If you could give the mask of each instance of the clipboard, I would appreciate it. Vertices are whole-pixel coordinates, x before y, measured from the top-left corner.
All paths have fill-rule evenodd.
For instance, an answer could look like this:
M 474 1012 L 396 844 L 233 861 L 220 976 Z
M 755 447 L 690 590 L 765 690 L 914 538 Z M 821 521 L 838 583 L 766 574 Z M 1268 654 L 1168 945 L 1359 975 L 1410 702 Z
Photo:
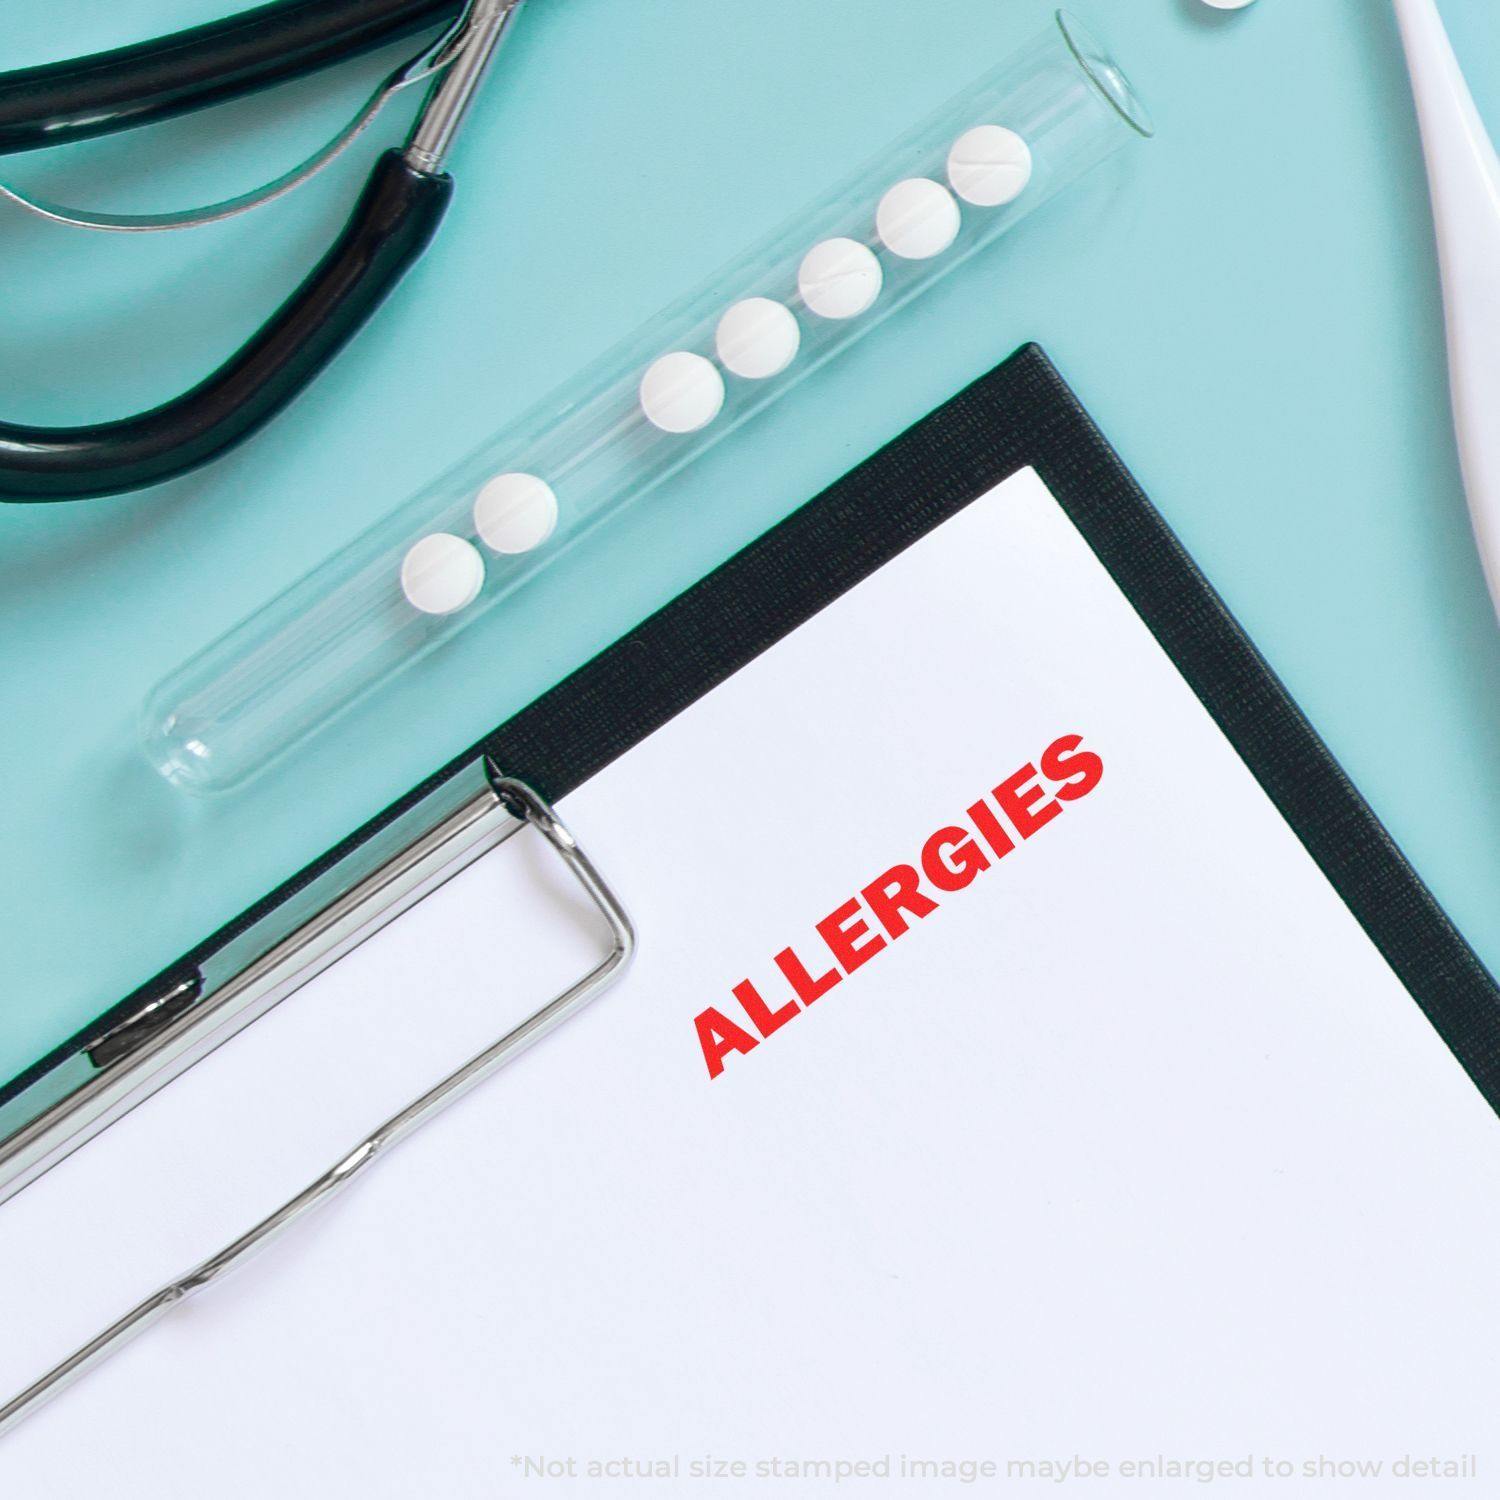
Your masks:
M 613 933 L 609 958 L 355 1148 L 326 1176 L 215 1259 L 159 1292 L 46 1379 L 52 1383 L 0 1412 L 5 1422 L 342 1185 L 388 1138 L 415 1124 L 579 1008 L 622 971 L 633 941 L 622 903 L 551 812 L 550 801 L 564 796 L 924 535 L 1021 468 L 1034 468 L 1492 1108 L 1500 1108 L 1500 992 L 1038 348 L 1028 346 L 841 480 L 176 963 L 0 1094 L 0 1110 L 24 1121 L 0 1141 L 1 1192 L 13 1193 L 402 912 L 529 822 L 540 828 L 594 898 Z

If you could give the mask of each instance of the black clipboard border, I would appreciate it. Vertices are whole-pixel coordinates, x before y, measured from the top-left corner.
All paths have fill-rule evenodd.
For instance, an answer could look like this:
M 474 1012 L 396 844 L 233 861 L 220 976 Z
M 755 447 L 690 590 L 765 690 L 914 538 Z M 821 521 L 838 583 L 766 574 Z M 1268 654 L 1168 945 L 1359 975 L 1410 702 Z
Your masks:
M 1500 990 L 1038 345 L 1025 346 L 701 580 L 79 1033 L 0 1089 L 0 1105 L 108 1030 L 169 978 L 189 970 L 288 900 L 484 753 L 555 802 L 941 523 L 1017 471 L 1033 466 L 1493 1109 L 1500 1113 Z

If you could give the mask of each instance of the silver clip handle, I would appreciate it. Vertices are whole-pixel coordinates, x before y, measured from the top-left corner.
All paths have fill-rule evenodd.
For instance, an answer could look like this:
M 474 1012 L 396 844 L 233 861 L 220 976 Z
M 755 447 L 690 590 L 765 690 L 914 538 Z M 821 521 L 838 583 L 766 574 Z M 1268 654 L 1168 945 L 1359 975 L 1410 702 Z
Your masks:
M 587 974 L 373 1130 L 316 1180 L 221 1250 L 150 1295 L 0 1408 L 0 1436 L 172 1309 L 207 1288 L 314 1209 L 330 1201 L 381 1156 L 601 994 L 623 973 L 635 953 L 635 932 L 623 905 L 551 806 L 526 784 L 505 776 L 487 760 L 486 767 L 496 799 L 514 816 L 535 828 L 557 852 L 607 922 L 612 943 L 606 957 Z

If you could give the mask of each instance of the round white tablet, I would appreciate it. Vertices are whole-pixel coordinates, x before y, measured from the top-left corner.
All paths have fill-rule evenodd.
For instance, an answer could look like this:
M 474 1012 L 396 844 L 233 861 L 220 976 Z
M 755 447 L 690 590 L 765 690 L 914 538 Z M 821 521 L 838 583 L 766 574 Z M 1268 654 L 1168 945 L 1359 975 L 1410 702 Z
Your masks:
M 1204 3 L 1221 10 L 1232 10 L 1244 8 L 1254 1 L 1252 0 L 1204 0 Z
M 852 239 L 840 237 L 819 242 L 806 254 L 799 268 L 798 287 L 804 303 L 816 315 L 831 319 L 847 319 L 861 314 L 873 304 L 881 290 L 883 275 L 879 261 L 869 248 Z
M 721 318 L 716 331 L 716 351 L 722 364 L 733 373 L 747 379 L 763 379 L 779 374 L 788 367 L 798 352 L 801 337 L 800 328 L 793 313 L 782 303 L 764 297 L 753 297 L 733 304 Z
M 408 550 L 401 565 L 400 580 L 403 593 L 415 608 L 427 614 L 444 615 L 462 609 L 475 599 L 483 583 L 485 570 L 482 556 L 470 542 L 454 534 L 439 532 L 424 536 Z
M 877 208 L 876 225 L 880 239 L 892 253 L 905 259 L 920 260 L 938 256 L 952 245 L 959 231 L 962 216 L 954 196 L 939 183 L 928 178 L 911 178 L 898 183 L 884 194 Z
M 1011 202 L 1023 192 L 1030 180 L 1033 168 L 1031 151 L 1025 140 L 1014 131 L 1000 125 L 988 124 L 972 128 L 959 137 L 951 149 L 947 163 L 948 177 L 955 191 L 966 201 L 979 207 L 997 207 Z
M 725 397 L 724 379 L 711 361 L 696 353 L 677 351 L 661 356 L 647 369 L 640 383 L 639 396 L 642 409 L 649 421 L 662 430 L 671 433 L 687 433 L 701 429 L 713 420 L 722 408 Z
M 496 553 L 520 554 L 539 546 L 552 532 L 558 519 L 558 503 L 554 491 L 540 478 L 524 472 L 506 472 L 492 478 L 479 490 L 474 507 L 475 527 L 482 541 Z

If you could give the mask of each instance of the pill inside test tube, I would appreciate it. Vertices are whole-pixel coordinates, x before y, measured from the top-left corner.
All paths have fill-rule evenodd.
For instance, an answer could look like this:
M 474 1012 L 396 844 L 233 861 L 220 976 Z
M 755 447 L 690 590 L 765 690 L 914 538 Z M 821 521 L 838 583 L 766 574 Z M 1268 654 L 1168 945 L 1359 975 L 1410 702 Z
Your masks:
M 734 303 L 721 318 L 715 332 L 715 349 L 719 362 L 732 373 L 746 379 L 766 379 L 782 373 L 797 355 L 801 342 L 801 329 L 792 311 L 783 303 L 764 297 L 750 297 Z
M 501 602 L 729 436 L 1126 144 L 1152 134 L 1146 109 L 1109 52 L 1061 11 L 1042 34 L 874 156 L 864 167 L 490 440 L 159 684 L 142 710 L 146 756 L 168 781 L 189 792 L 218 793 L 244 785 L 415 666 L 460 630 L 505 628 Z

